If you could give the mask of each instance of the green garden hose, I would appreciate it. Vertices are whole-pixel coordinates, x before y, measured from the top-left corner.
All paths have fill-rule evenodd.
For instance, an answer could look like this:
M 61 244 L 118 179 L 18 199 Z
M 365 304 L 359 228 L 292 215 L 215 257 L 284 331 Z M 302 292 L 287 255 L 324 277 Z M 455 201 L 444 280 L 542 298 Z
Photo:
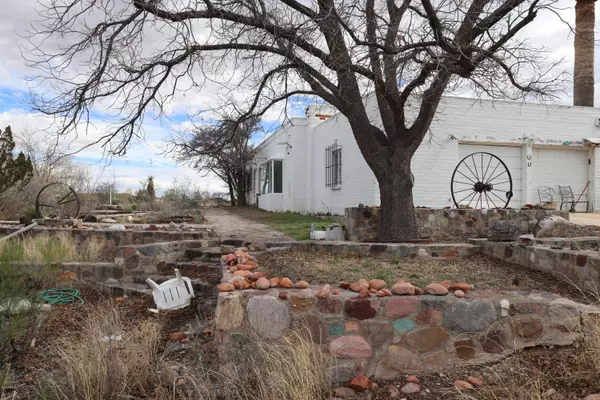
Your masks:
M 44 301 L 52 305 L 57 305 L 75 303 L 83 304 L 84 302 L 80 296 L 80 290 L 73 288 L 51 288 L 40 292 L 40 295 Z

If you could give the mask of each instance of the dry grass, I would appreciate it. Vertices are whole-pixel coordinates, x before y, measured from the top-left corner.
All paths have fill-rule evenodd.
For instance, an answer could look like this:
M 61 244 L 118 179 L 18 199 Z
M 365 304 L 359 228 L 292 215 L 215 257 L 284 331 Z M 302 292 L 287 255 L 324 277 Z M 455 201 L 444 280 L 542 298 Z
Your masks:
M 103 400 L 120 398 L 124 395 L 138 396 L 147 394 L 153 391 L 158 381 L 156 371 L 161 332 L 160 325 L 153 320 L 146 320 L 132 327 L 124 328 L 115 312 L 98 309 L 91 312 L 79 333 L 62 337 L 57 341 L 51 351 L 52 355 L 56 361 L 56 370 L 44 379 L 40 387 L 39 396 L 45 399 L 66 399 Z
M 61 262 L 78 261 L 97 261 L 100 257 L 103 247 L 99 241 L 93 240 L 89 240 L 78 246 L 71 237 L 66 235 L 57 235 L 53 236 L 43 235 L 32 237 L 27 237 L 20 239 L 0 242 L 0 254 L 9 254 L 12 259 L 16 261 L 23 261 L 33 263 L 41 263 L 48 264 Z

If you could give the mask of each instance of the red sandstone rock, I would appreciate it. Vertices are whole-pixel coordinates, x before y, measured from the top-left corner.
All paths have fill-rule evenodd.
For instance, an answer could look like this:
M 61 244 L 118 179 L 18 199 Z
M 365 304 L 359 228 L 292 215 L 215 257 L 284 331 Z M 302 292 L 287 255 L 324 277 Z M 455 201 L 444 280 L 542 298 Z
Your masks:
M 359 293 L 358 297 L 359 297 L 363 298 L 370 297 L 370 293 L 368 289 L 362 288 Z
M 231 253 L 224 256 L 224 262 L 227 264 L 229 264 L 237 260 L 237 258 L 233 253 L 232 255 Z
M 443 281 L 438 283 L 443 286 L 448 289 L 449 289 L 452 284 L 452 281 L 448 280 Z
M 386 287 L 386 285 L 387 285 L 385 281 L 380 279 L 373 279 L 369 281 L 369 287 L 370 289 L 374 289 L 377 291 L 382 289 Z
M 230 266 L 229 265 L 228 270 L 233 273 L 234 272 L 238 270 L 238 267 L 236 266 Z
M 342 292 L 338 289 L 334 289 L 332 293 L 335 295 L 341 294 L 339 293 Z
M 460 290 L 455 290 L 454 293 L 455 296 L 459 298 L 461 298 L 465 297 L 465 295 L 464 291 Z
M 191 341 L 191 339 L 187 337 L 184 338 L 179 341 L 182 343 L 190 343 Z
M 289 278 L 285 277 L 283 278 L 281 278 L 279 285 L 284 288 L 291 288 L 293 287 L 293 283 Z
M 368 358 L 372 357 L 372 350 L 370 346 L 362 336 L 358 335 L 345 335 L 332 340 L 329 346 L 330 351 L 334 356 L 342 358 Z
M 267 276 L 265 273 L 261 272 L 255 272 L 249 276 L 249 280 L 252 281 L 257 281 L 258 279 L 265 278 L 266 280 Z
M 431 283 L 425 287 L 425 291 L 427 294 L 440 295 L 446 295 L 448 294 L 448 290 L 444 285 L 437 283 Z
M 415 286 L 415 295 L 424 295 L 425 293 L 425 292 L 422 288 L 418 287 Z
M 351 289 L 350 290 L 357 292 L 359 292 L 363 289 L 368 289 L 368 283 L 364 284 L 364 282 L 360 281 L 359 281 L 352 283 L 349 288 Z
M 391 291 L 393 293 L 399 295 L 414 295 L 415 293 L 415 288 L 412 284 L 408 283 L 397 283 L 392 286 Z
M 331 288 L 329 284 L 327 284 L 322 287 L 316 292 L 316 296 L 319 298 L 323 299 L 328 298 L 331 292 Z
M 243 280 L 242 283 L 242 289 L 248 289 L 250 286 L 251 285 L 249 281 L 247 280 Z
M 355 378 L 354 378 L 349 385 L 349 387 L 359 392 L 374 388 L 375 384 L 369 380 L 366 376 L 359 376 Z
M 349 282 L 340 282 L 339 286 L 344 289 L 349 289 L 351 285 L 351 283 Z
M 257 289 L 264 290 L 270 288 L 270 282 L 266 278 L 262 277 L 256 281 L 256 285 Z
M 276 277 L 269 279 L 270 285 L 270 287 L 276 287 L 280 285 L 281 278 Z
M 185 338 L 186 338 L 186 336 L 184 332 L 173 332 L 175 333 L 171 333 L 169 337 L 171 341 L 179 341 Z
M 482 379 L 480 378 L 474 377 L 472 376 L 468 376 L 467 381 L 471 384 L 476 387 L 482 386 L 484 383 Z
M 304 289 L 309 287 L 309 283 L 306 281 L 303 280 L 296 282 L 294 285 L 295 288 Z
M 250 260 L 247 262 L 247 266 L 248 265 L 252 266 L 257 267 L 257 265 L 256 261 Z
M 238 250 L 240 249 L 236 250 L 235 250 L 233 254 L 236 257 L 238 257 L 246 254 L 245 253 L 243 250 Z
M 406 383 L 401 389 L 402 394 L 415 394 L 420 392 L 421 390 L 421 386 L 416 383 L 408 382 L 410 383 Z
M 341 387 L 333 390 L 333 393 L 334 397 L 339 398 L 346 398 L 355 397 L 356 395 L 356 391 L 348 387 Z
M 256 282 L 251 282 L 250 285 L 251 288 L 255 289 L 256 287 Z
M 252 272 L 248 271 L 240 270 L 238 270 L 234 272 L 233 271 L 233 275 L 244 277 L 248 277 L 252 275 Z
M 600 393 L 596 394 L 591 394 L 585 397 L 583 400 L 600 400 Z
M 471 285 L 467 283 L 463 282 L 458 282 L 460 283 L 455 283 L 450 286 L 449 289 L 452 290 L 461 290 L 464 292 L 466 292 L 471 289 Z
M 455 388 L 459 390 L 470 390 L 474 388 L 472 384 L 468 382 L 460 380 L 456 380 L 458 381 L 455 381 Z
M 384 291 L 382 290 L 378 290 L 376 294 L 377 294 L 378 297 L 385 297 L 386 295 Z
M 391 398 L 399 398 L 400 396 L 400 392 L 395 386 L 391 385 L 390 385 L 388 386 L 387 386 L 386 390 Z
M 248 271 L 252 270 L 256 268 L 256 266 L 254 266 L 247 264 L 238 264 L 237 267 L 238 270 L 248 270 Z
M 407 382 L 419 384 L 420 382 L 420 381 L 417 376 L 413 375 L 411 375 L 407 377 Z
M 391 291 L 387 289 L 383 289 L 381 290 L 385 295 L 386 296 L 391 296 L 393 295 Z
M 235 288 L 233 284 L 227 283 L 222 283 L 217 285 L 217 290 L 220 292 L 229 292 L 234 290 Z
M 372 288 L 368 289 L 369 292 L 373 294 L 377 293 L 378 290 L 374 289 L 375 288 Z
M 238 279 L 234 279 L 232 283 L 236 290 L 242 290 L 243 288 L 243 286 L 242 281 L 244 280 Z
M 286 291 L 280 291 L 278 295 L 279 298 L 283 300 L 287 300 L 288 298 L 288 292 Z

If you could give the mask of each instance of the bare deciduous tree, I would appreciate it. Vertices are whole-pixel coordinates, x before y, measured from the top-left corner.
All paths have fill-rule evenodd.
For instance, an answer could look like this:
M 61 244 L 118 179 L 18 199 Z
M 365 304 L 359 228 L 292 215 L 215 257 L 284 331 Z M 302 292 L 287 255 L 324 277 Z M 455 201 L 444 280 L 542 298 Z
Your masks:
M 189 164 L 200 172 L 204 171 L 213 173 L 229 186 L 231 205 L 246 206 L 247 201 L 249 174 L 250 165 L 256 153 L 256 148 L 251 145 L 250 141 L 254 134 L 260 129 L 257 118 L 249 118 L 238 124 L 232 121 L 221 122 L 217 125 L 209 125 L 197 127 L 189 134 L 183 133 L 171 138 L 169 151 L 178 162 Z
M 240 110 L 240 119 L 263 115 L 268 109 L 294 95 L 316 95 L 337 108 L 349 120 L 356 142 L 379 184 L 382 210 L 380 240 L 393 241 L 418 238 L 412 192 L 411 159 L 428 131 L 442 95 L 457 85 L 469 85 L 473 93 L 492 98 L 522 98 L 529 95 L 545 97 L 561 86 L 560 75 L 551 74 L 553 65 L 546 65 L 544 48 L 532 46 L 518 34 L 542 12 L 553 12 L 557 0 L 312 0 L 134 0 L 119 2 L 111 0 L 50 0 L 31 36 L 33 45 L 26 54 L 32 65 L 41 69 L 40 84 L 50 83 L 55 96 L 33 96 L 36 109 L 60 118 L 61 133 L 67 133 L 89 118 L 92 106 L 104 107 L 115 117 L 115 127 L 98 141 L 111 144 L 113 153 L 124 153 L 147 113 L 161 114 L 180 89 L 201 93 L 204 88 L 218 94 L 225 111 Z M 50 51 L 46 46 L 54 41 L 62 43 L 59 51 Z

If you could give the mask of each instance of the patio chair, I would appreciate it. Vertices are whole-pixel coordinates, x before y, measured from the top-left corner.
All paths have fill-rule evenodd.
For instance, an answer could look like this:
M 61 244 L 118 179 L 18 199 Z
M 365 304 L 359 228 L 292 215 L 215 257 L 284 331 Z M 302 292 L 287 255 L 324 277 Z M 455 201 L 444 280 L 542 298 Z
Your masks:
M 563 205 L 567 204 L 571 206 L 568 209 L 569 212 L 576 212 L 575 208 L 577 204 L 586 204 L 586 213 L 589 212 L 589 203 L 587 199 L 587 194 L 586 196 L 586 200 L 576 200 L 572 190 L 571 186 L 559 186 L 558 187 L 561 198 L 560 210 L 563 210 Z
M 553 191 L 552 187 L 546 186 L 540 186 L 537 188 L 539 199 L 540 204 L 552 203 L 554 202 L 553 197 Z
M 190 278 L 182 277 L 178 269 L 174 269 L 176 277 L 168 280 L 159 285 L 151 279 L 147 277 L 146 281 L 153 290 L 153 297 L 158 309 L 152 311 L 172 309 L 180 309 L 189 306 L 194 295 L 194 293 Z

